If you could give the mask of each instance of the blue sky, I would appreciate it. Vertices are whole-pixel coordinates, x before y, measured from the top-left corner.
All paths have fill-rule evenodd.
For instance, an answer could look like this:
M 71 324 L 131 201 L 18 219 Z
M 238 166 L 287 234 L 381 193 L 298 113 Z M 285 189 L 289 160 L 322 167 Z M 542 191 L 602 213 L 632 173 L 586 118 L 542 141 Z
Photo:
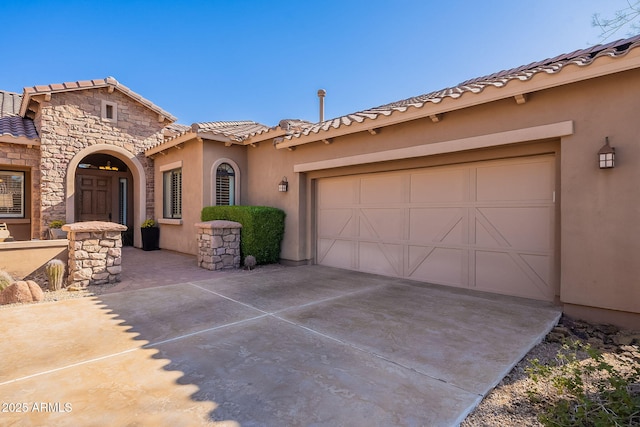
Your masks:
M 330 118 L 452 86 L 465 80 L 601 43 L 600 30 L 590 24 L 594 13 L 610 16 L 627 6 L 626 0 L 538 0 L 534 2 L 506 0 L 470 1 L 392 0 L 204 1 L 176 0 L 76 1 L 0 1 L 0 18 L 3 22 L 2 63 L 0 70 L 0 89 L 22 93 L 22 87 L 113 76 L 123 84 L 176 116 L 179 123 L 225 120 L 253 120 L 272 126 L 285 117 L 318 121 L 317 89 L 327 90 L 325 118 Z M 606 41 L 627 37 L 625 29 Z

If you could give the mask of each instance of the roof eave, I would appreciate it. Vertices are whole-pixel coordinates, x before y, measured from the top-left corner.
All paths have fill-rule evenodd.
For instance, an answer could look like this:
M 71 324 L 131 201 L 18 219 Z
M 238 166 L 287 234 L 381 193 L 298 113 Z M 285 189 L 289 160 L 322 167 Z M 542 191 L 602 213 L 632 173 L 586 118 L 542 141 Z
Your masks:
M 376 129 L 449 112 L 492 102 L 546 89 L 552 88 L 634 69 L 640 68 L 640 49 L 632 48 L 625 55 L 618 57 L 601 56 L 585 67 L 570 62 L 556 74 L 540 73 L 525 81 L 517 80 L 510 81 L 502 87 L 489 86 L 477 93 L 465 92 L 458 98 L 447 97 L 436 103 L 432 101 L 424 103 L 421 107 L 409 106 L 404 112 L 394 111 L 388 115 L 382 115 L 374 119 L 366 119 L 359 123 L 321 130 L 286 139 L 276 145 L 278 149 L 288 148 L 356 133 Z
M 30 146 L 40 146 L 40 139 L 31 139 L 25 136 L 18 136 L 18 137 L 11 135 L 6 134 L 4 135 L 0 135 L 0 142 L 4 143 L 13 144 L 25 145 Z
M 145 150 L 145 157 L 150 157 L 174 147 L 178 146 L 186 142 L 196 139 L 200 139 L 195 132 L 189 131 L 166 141 L 160 144 Z
M 219 133 L 208 131 L 199 131 L 198 136 L 204 140 L 216 141 L 225 143 L 225 145 L 243 145 L 243 142 L 235 139 L 229 136 Z
M 54 89 L 39 91 L 34 91 L 32 87 L 25 87 L 23 91 L 22 99 L 19 112 L 20 116 L 25 117 L 27 113 L 30 102 L 33 96 L 59 93 L 100 88 L 111 87 L 115 90 L 116 89 L 124 95 L 148 108 L 156 113 L 163 120 L 158 120 L 169 124 L 177 121 L 177 118 L 140 95 L 132 91 L 127 87 L 121 84 L 116 80 L 112 78 L 107 78 L 104 83 L 94 83 L 89 86 L 82 86 L 67 88 Z

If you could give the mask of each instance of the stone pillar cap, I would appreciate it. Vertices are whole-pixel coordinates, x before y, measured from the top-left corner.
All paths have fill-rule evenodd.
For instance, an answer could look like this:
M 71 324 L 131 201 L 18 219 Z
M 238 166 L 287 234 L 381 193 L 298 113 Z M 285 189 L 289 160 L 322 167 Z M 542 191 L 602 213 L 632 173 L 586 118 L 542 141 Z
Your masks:
M 214 221 L 200 222 L 195 224 L 195 227 L 206 229 L 214 229 L 235 228 L 242 228 L 242 224 L 233 221 L 221 220 L 212 220 Z
M 111 222 L 95 221 L 87 221 L 85 222 L 79 222 L 70 224 L 66 224 L 62 226 L 62 231 L 73 232 L 92 232 L 115 231 L 127 231 L 127 226 L 120 224 Z

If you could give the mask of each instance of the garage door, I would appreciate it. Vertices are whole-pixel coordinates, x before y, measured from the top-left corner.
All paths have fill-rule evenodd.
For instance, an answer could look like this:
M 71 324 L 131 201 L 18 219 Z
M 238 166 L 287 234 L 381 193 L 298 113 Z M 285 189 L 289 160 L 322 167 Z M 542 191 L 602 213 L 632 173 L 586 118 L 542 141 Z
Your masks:
M 318 179 L 317 187 L 317 262 L 323 265 L 412 279 L 432 283 L 553 301 L 554 295 L 554 156 L 539 156 L 423 169 Z

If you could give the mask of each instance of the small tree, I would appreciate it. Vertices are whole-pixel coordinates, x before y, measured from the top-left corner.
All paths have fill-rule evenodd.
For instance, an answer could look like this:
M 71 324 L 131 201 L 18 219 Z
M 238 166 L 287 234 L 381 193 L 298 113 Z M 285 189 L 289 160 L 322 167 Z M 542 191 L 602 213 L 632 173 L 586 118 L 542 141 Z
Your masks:
M 627 0 L 627 7 L 616 11 L 614 17 L 609 18 L 603 17 L 597 13 L 592 16 L 592 26 L 600 28 L 601 32 L 600 37 L 603 41 L 608 39 L 621 30 L 626 27 L 628 36 L 634 35 L 640 32 L 640 23 L 637 21 L 640 16 L 640 0 Z

